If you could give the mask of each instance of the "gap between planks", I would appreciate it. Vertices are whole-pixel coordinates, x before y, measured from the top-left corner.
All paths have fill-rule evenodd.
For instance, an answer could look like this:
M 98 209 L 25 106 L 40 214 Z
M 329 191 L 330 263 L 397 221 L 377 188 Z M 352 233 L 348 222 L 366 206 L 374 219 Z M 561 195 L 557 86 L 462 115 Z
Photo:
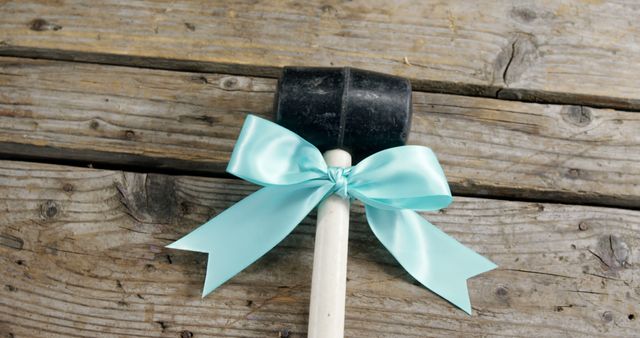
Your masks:
M 108 162 L 96 161 L 86 161 L 68 160 L 39 156 L 34 156 L 24 155 L 29 153 L 29 148 L 19 155 L 14 154 L 10 155 L 0 153 L 0 160 L 39 164 L 60 165 L 70 167 L 95 169 L 99 170 L 122 171 L 141 174 L 182 176 L 196 176 L 205 178 L 220 179 L 239 179 L 231 174 L 224 172 L 218 172 L 176 169 L 182 166 L 171 166 L 165 167 L 147 166 L 132 164 L 120 164 Z M 579 205 L 587 207 L 601 207 L 616 208 L 630 210 L 640 210 L 640 206 L 636 205 L 621 206 L 611 205 L 606 203 L 590 202 L 571 203 L 567 200 L 562 200 L 558 201 L 551 198 L 539 198 L 522 196 L 510 197 L 507 193 L 505 196 L 468 193 L 463 191 L 459 192 L 454 188 L 453 190 L 456 197 L 471 198 L 480 198 L 488 200 L 503 201 L 534 203 L 558 203 L 570 205 Z M 20 149 L 20 145 L 16 145 L 16 149 Z M 54 152 L 58 149 L 50 149 Z

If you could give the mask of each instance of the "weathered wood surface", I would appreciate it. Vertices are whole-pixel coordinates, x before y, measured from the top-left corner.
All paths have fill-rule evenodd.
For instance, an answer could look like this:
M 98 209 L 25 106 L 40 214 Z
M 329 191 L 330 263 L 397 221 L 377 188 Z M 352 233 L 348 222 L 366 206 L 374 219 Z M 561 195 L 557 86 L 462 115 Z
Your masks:
M 223 172 L 244 117 L 249 111 L 271 119 L 275 79 L 168 71 L 51 61 L 10 58 L 0 58 L 0 153 L 55 159 L 66 159 L 216 173 Z M 575 106 L 544 105 L 501 100 L 415 92 L 414 97 L 414 115 L 410 143 L 429 146 L 435 150 L 456 193 L 640 207 L 640 114 Z
M 640 33 L 640 7 L 635 1 L 561 0 L 540 2 L 503 0 L 482 2 L 430 0 L 394 1 L 238 1 L 133 1 L 113 0 L 88 3 L 80 0 L 52 1 L 3 1 L 0 7 L 0 54 L 28 56 L 136 65 L 151 67 L 229 72 L 254 75 L 275 75 L 278 68 L 285 65 L 354 66 L 410 77 L 418 88 L 451 93 L 584 104 L 640 110 L 640 51 L 637 37 Z
M 200 296 L 206 259 L 204 254 L 169 250 L 162 247 L 256 189 L 237 180 L 119 172 L 19 162 L 0 161 L 0 337 L 136 337 L 217 336 L 252 337 L 304 336 L 306 322 L 313 249 L 313 217 L 309 218 L 272 251 L 203 300 Z M 354 205 L 350 238 L 346 330 L 348 337 L 535 336 L 636 336 L 640 329 L 639 308 L 640 211 L 593 207 L 515 202 L 459 197 L 446 211 L 424 215 L 455 238 L 499 264 L 500 268 L 468 281 L 475 314 L 469 316 L 415 283 L 380 244 L 367 227 L 361 205 Z

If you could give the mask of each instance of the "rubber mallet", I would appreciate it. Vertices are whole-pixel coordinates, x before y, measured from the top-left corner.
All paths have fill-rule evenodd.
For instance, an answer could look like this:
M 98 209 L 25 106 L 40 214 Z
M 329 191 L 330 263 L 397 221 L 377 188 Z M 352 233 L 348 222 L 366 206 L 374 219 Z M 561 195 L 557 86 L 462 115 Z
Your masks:
M 411 117 L 411 84 L 406 79 L 368 71 L 350 68 L 315 68 L 285 67 L 279 80 L 274 110 L 279 124 L 293 131 L 313 144 L 323 152 L 326 163 L 331 167 L 349 167 L 365 157 L 384 149 L 405 145 L 409 133 Z M 334 194 L 323 201 L 318 207 L 309 316 L 309 338 L 343 338 L 346 286 L 349 216 L 350 200 Z

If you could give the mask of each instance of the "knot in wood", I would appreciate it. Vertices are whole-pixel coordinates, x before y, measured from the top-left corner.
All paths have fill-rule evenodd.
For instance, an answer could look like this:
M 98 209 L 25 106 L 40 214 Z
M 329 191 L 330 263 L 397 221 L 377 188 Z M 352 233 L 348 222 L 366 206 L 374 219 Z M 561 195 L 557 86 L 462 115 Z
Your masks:
M 46 202 L 41 205 L 41 213 L 42 217 L 46 219 L 50 219 L 54 218 L 57 214 L 58 212 L 58 208 L 57 204 L 53 201 L 51 200 L 47 200 Z
M 563 110 L 563 116 L 564 120 L 570 123 L 579 127 L 584 127 L 590 124 L 592 120 L 592 114 L 588 108 L 581 106 L 570 106 Z
M 239 83 L 238 79 L 235 77 L 227 77 L 222 80 L 222 85 L 223 89 L 235 89 L 237 86 L 238 88 Z
M 51 23 L 44 19 L 40 18 L 36 18 L 29 22 L 29 27 L 31 30 L 40 32 L 43 31 L 57 31 L 63 28 L 61 25 L 56 25 L 58 24 Z

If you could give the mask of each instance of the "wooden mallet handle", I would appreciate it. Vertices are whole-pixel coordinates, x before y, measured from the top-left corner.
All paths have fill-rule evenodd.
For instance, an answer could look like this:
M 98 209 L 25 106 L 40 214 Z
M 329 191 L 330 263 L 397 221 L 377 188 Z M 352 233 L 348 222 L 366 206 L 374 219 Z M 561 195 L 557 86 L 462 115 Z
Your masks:
M 345 302 L 346 284 L 350 202 L 348 198 L 335 195 L 330 196 L 319 205 L 317 215 L 317 224 L 314 253 L 309 315 L 308 338 L 321 338 L 344 337 Z M 324 152 L 325 161 L 329 166 L 344 167 L 351 167 L 351 155 L 346 151 L 339 149 Z

